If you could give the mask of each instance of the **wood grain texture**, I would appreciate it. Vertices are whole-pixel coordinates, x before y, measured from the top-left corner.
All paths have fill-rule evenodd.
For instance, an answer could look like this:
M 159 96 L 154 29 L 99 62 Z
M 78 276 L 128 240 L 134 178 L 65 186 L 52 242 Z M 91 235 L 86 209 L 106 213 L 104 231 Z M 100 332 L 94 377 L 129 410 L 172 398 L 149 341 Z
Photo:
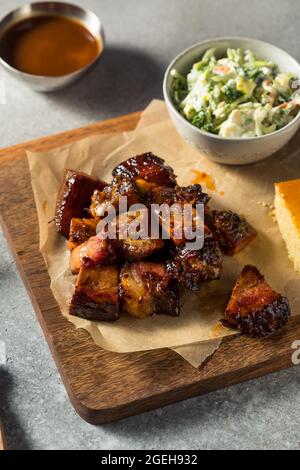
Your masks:
M 0 422 L 0 451 L 3 450 L 7 449 L 6 448 L 5 438 L 4 433 L 3 427 L 1 421 Z
M 133 129 L 138 121 L 140 114 L 136 113 L 112 120 L 98 123 L 79 129 L 40 139 L 6 149 L 0 150 L 0 208 L 4 232 L 15 258 L 19 270 L 32 301 L 36 313 L 73 405 L 81 417 L 91 423 L 106 423 L 193 396 L 204 393 L 260 376 L 284 368 L 291 367 L 292 345 L 293 341 L 300 338 L 300 317 L 293 318 L 287 327 L 272 337 L 259 341 L 247 338 L 239 335 L 225 339 L 213 357 L 201 366 L 200 370 L 195 369 L 174 352 L 167 349 L 136 353 L 119 354 L 106 351 L 96 346 L 86 331 L 76 329 L 61 314 L 49 286 L 50 281 L 43 258 L 38 249 L 39 239 L 38 223 L 25 150 L 44 151 L 79 139 L 97 132 L 115 132 Z

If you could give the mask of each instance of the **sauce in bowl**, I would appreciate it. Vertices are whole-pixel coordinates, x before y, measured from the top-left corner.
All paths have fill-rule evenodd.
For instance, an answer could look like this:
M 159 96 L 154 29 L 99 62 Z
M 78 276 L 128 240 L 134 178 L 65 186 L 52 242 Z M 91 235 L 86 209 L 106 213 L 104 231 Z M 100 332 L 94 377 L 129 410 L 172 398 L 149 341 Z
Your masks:
M 92 63 L 99 55 L 103 46 L 98 39 L 94 37 L 88 29 L 78 21 L 58 15 L 38 15 L 19 21 L 5 31 L 0 40 L 0 55 L 3 60 L 13 67 L 21 71 L 29 74 L 52 77 L 56 77 L 66 75 L 81 69 Z

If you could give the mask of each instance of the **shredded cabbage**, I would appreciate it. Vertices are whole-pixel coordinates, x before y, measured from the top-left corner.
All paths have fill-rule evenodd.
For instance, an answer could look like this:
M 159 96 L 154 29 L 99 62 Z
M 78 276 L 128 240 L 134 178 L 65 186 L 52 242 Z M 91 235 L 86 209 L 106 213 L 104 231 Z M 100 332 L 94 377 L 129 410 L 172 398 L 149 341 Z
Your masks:
M 171 74 L 173 78 L 172 93 L 174 103 L 181 114 L 194 125 L 208 132 L 231 138 L 240 137 L 252 137 L 264 135 L 276 131 L 289 123 L 299 111 L 300 101 L 300 92 L 296 85 L 296 77 L 291 73 L 282 73 L 276 64 L 258 57 L 251 50 L 233 49 L 228 49 L 225 57 L 217 59 L 215 53 L 215 49 L 208 49 L 202 58 L 193 65 L 186 77 L 179 74 L 176 70 L 172 70 Z

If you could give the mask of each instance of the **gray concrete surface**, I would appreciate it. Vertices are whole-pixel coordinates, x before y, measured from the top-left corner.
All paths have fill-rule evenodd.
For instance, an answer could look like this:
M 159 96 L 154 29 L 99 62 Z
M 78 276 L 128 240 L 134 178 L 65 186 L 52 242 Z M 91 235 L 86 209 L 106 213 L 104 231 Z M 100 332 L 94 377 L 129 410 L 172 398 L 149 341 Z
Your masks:
M 9 447 L 16 449 L 245 449 L 283 449 L 300 448 L 300 367 L 285 371 L 228 389 L 190 400 L 106 426 L 91 426 L 80 419 L 72 409 L 22 283 L 4 240 L 0 235 L 0 341 L 5 342 L 7 350 L 7 364 L 0 366 L 0 415 L 4 421 Z M 101 62 L 93 73 L 69 89 L 50 95 L 37 94 L 6 76 L 6 105 L 0 105 L 0 146 L 4 147 L 36 137 L 69 129 L 94 121 L 141 109 L 154 97 L 161 97 L 161 83 L 165 66 L 176 53 L 193 43 L 208 37 L 226 35 L 241 35 L 260 38 L 274 43 L 290 52 L 300 60 L 299 38 L 300 22 L 300 3 L 296 0 L 167 0 L 126 0 L 76 0 L 80 4 L 89 7 L 99 14 L 103 20 L 107 35 L 107 49 Z M 0 17 L 14 7 L 24 2 L 16 0 L 0 0 Z

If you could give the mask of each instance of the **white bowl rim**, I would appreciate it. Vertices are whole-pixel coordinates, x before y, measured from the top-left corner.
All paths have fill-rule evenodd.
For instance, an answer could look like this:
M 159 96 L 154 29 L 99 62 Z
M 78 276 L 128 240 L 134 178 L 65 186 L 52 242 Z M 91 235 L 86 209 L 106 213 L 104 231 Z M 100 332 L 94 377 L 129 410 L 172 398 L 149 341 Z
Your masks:
M 217 37 L 208 39 L 194 44 L 180 53 L 171 61 L 166 70 L 163 82 L 163 93 L 165 101 L 170 105 L 180 119 L 192 129 L 206 137 L 208 137 L 214 140 L 227 141 L 231 143 L 250 142 L 271 138 L 275 135 L 285 131 L 289 128 L 293 126 L 296 122 L 300 120 L 300 110 L 290 123 L 283 127 L 271 133 L 260 136 L 250 137 L 237 137 L 233 138 L 220 136 L 220 135 L 207 132 L 193 125 L 181 115 L 175 106 L 167 89 L 167 81 L 171 71 L 174 67 L 174 64 L 181 58 L 189 52 L 198 47 L 215 42 L 238 40 L 248 41 L 254 43 L 256 43 L 277 49 L 279 53 L 287 56 L 299 69 L 299 79 L 300 77 L 300 63 L 286 51 L 268 42 L 253 38 L 234 36 L 226 36 L 222 37 Z

